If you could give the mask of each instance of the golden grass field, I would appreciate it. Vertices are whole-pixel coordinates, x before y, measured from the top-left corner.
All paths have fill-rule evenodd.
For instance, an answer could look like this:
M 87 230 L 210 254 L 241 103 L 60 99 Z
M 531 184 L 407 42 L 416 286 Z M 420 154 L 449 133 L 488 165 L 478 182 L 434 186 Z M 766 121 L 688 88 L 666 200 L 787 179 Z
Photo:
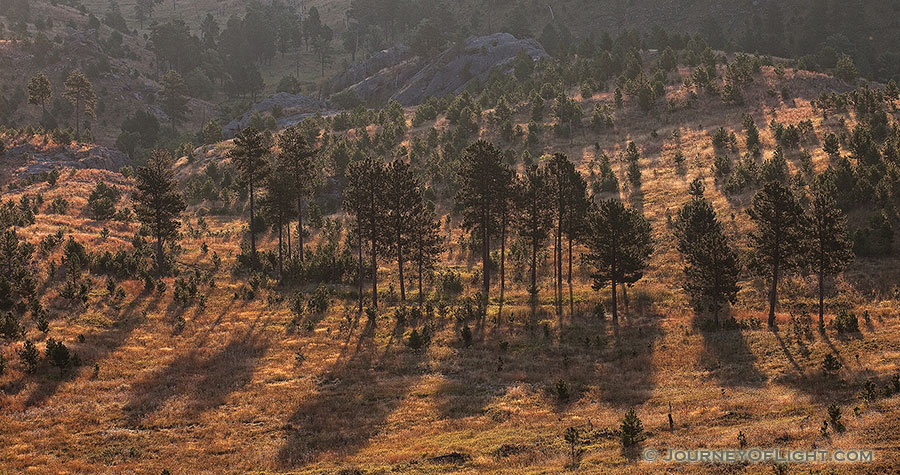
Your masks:
M 881 387 L 900 369 L 900 305 L 895 296 L 898 258 L 857 262 L 838 281 L 826 304 L 870 313 L 857 336 L 802 330 L 814 303 L 813 282 L 800 276 L 784 281 L 777 332 L 756 328 L 707 332 L 699 330 L 680 286 L 680 261 L 666 226 L 666 215 L 684 202 L 689 181 L 701 174 L 731 236 L 745 249 L 750 223 L 743 211 L 751 195 L 726 198 L 713 181 L 711 134 L 720 125 L 736 130 L 743 148 L 740 116 L 749 108 L 757 121 L 768 156 L 775 144 L 765 124 L 773 117 L 792 123 L 812 117 L 818 136 L 839 126 L 835 118 L 823 122 L 809 101 L 833 81 L 825 76 L 789 71 L 783 80 L 766 68 L 762 80 L 790 87 L 796 99 L 786 104 L 758 82 L 745 92 L 747 107 L 727 108 L 717 99 L 703 98 L 695 109 L 655 118 L 630 109 L 616 115 L 616 131 L 552 140 L 549 149 L 564 151 L 585 170 L 597 144 L 611 155 L 633 139 L 643 149 L 643 193 L 624 197 L 650 219 L 658 245 L 648 275 L 629 292 L 631 304 L 618 328 L 591 315 L 596 302 L 609 300 L 608 291 L 593 292 L 584 271 L 575 272 L 575 313 L 553 314 L 550 278 L 542 280 L 541 307 L 532 312 L 524 285 L 509 282 L 502 313 L 495 297 L 484 321 L 459 322 L 451 313 L 399 324 L 393 316 L 398 302 L 388 294 L 374 324 L 357 315 L 353 288 L 333 288 L 330 311 L 293 326 L 287 304 L 279 299 L 296 291 L 268 281 L 253 302 L 234 298 L 247 281 L 231 273 L 246 220 L 242 217 L 206 217 L 208 231 L 200 232 L 195 214 L 186 216 L 179 264 L 188 269 L 211 270 L 213 251 L 224 259 L 213 288 L 202 286 L 208 304 L 183 310 L 172 301 L 172 279 L 164 295 L 145 292 L 140 281 L 122 282 L 128 297 L 114 304 L 98 277 L 86 308 L 71 307 L 50 287 L 43 296 L 54 317 L 49 334 L 75 350 L 86 364 L 63 374 L 46 366 L 27 376 L 16 363 L 18 342 L 1 347 L 10 364 L 0 383 L 0 473 L 268 473 L 562 473 L 779 473 L 888 473 L 897 470 L 900 451 L 900 397 L 861 399 L 861 383 L 870 378 Z M 615 433 L 626 410 L 634 407 L 649 436 L 641 447 L 738 448 L 738 433 L 745 434 L 748 447 L 865 448 L 876 451 L 874 463 L 853 465 L 682 465 L 642 462 L 623 452 Z M 99 178 L 131 186 L 120 174 L 90 170 L 64 173 L 55 189 L 43 183 L 4 194 L 4 200 L 43 191 L 45 203 L 62 194 L 74 204 L 67 216 L 40 214 L 35 225 L 18 231 L 34 241 L 61 228 L 95 251 L 126 246 L 138 225 L 101 223 L 82 217 L 87 195 Z M 740 321 L 763 317 L 764 291 L 760 282 L 746 280 L 733 314 Z M 819 431 L 830 403 L 839 403 L 847 430 L 824 437 Z M 584 452 L 577 466 L 571 466 L 564 431 L 572 425 L 582 429 Z M 468 289 L 479 265 L 456 250 L 443 264 L 460 270 Z M 416 352 L 405 345 L 410 331 L 427 325 L 435 330 L 430 346 Z M 679 130 L 679 146 L 688 158 L 683 176 L 671 161 L 673 130 Z M 822 359 L 833 352 L 844 365 L 836 377 L 822 376 Z M 381 288 L 397 287 L 394 269 L 388 261 L 381 264 Z M 828 166 L 820 145 L 807 144 L 819 171 Z M 473 344 L 465 348 L 458 334 L 463 323 L 472 326 Z M 45 336 L 29 323 L 28 337 L 43 351 Z M 570 398 L 559 399 L 555 387 L 564 380 Z M 586 112 L 593 101 L 609 101 L 607 94 L 585 100 Z M 268 235 L 260 247 L 270 249 L 276 242 Z M 197 163 L 220 156 L 220 146 Z M 613 164 L 624 184 L 624 166 Z M 109 227 L 110 237 L 100 238 L 102 227 Z

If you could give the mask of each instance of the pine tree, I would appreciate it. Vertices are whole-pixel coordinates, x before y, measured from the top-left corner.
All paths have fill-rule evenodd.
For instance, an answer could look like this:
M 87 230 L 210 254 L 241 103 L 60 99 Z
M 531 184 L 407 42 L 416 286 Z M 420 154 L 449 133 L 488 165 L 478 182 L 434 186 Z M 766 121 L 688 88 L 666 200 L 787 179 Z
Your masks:
M 147 165 L 139 168 L 136 177 L 136 184 L 137 190 L 133 197 L 135 211 L 140 221 L 151 233 L 156 239 L 156 249 L 157 271 L 160 276 L 164 275 L 165 268 L 164 243 L 177 238 L 180 226 L 179 215 L 187 208 L 179 191 L 179 186 L 175 179 L 173 166 L 174 162 L 170 154 L 163 151 L 154 151 L 149 158 Z
M 635 210 L 627 208 L 618 200 L 611 199 L 602 201 L 592 212 L 589 217 L 589 232 L 586 236 L 585 241 L 590 252 L 584 259 L 593 269 L 591 276 L 594 280 L 593 289 L 598 290 L 609 284 L 612 289 L 613 322 L 618 324 L 617 293 L 617 285 L 637 282 L 642 277 L 653 249 L 650 224 L 645 217 Z
M 319 181 L 321 172 L 318 163 L 318 153 L 307 140 L 302 130 L 295 126 L 284 130 L 279 137 L 278 142 L 280 158 L 293 182 L 293 192 L 297 201 L 296 208 L 298 220 L 299 258 L 300 262 L 304 262 L 304 228 L 303 223 L 304 203 L 312 194 Z
M 529 291 L 533 302 L 536 302 L 538 293 L 536 273 L 537 269 L 537 256 L 539 251 L 543 246 L 549 235 L 553 220 L 553 209 L 545 205 L 551 200 L 549 185 L 550 178 L 545 168 L 540 168 L 536 165 L 532 165 L 525 172 L 520 181 L 518 197 L 518 208 L 516 224 L 518 234 L 527 240 L 531 248 L 530 271 L 531 281 Z
M 515 211 L 516 203 L 516 175 L 512 168 L 503 163 L 499 172 L 496 186 L 496 190 L 498 194 L 498 221 L 500 232 L 501 253 L 500 258 L 500 305 L 502 306 L 505 296 L 506 268 L 506 247 L 507 237 L 511 222 Z
M 84 74 L 79 70 L 74 70 L 68 77 L 65 82 L 65 90 L 63 94 L 73 105 L 75 110 L 76 124 L 76 137 L 80 139 L 81 133 L 81 118 L 82 114 L 92 117 L 95 116 L 94 111 L 97 101 L 97 97 L 90 82 Z
M 800 238 L 803 210 L 791 190 L 778 181 L 769 181 L 754 197 L 747 212 L 757 229 L 750 236 L 752 249 L 750 262 L 751 268 L 759 274 L 767 277 L 770 286 L 769 295 L 769 309 L 768 324 L 770 328 L 775 326 L 775 312 L 777 301 L 777 288 L 780 278 L 799 267 L 801 252 L 801 242 Z
M 42 72 L 31 78 L 31 79 L 28 85 L 28 100 L 30 104 L 36 105 L 40 105 L 42 110 L 42 118 L 46 113 L 46 104 L 49 103 L 52 97 L 52 84 L 46 75 Z
M 363 239 L 368 240 L 370 247 L 370 268 L 372 280 L 372 307 L 377 309 L 378 303 L 377 276 L 377 258 L 379 251 L 384 248 L 385 232 L 383 224 L 384 216 L 384 202 L 383 191 L 385 184 L 385 168 L 383 164 L 372 159 L 368 158 L 350 164 L 347 174 L 347 180 L 344 196 L 344 208 L 356 218 L 360 258 L 359 280 L 360 284 L 360 311 L 362 311 L 362 255 Z
M 495 235 L 498 227 L 497 219 L 500 196 L 497 184 L 503 168 L 501 163 L 502 152 L 493 145 L 480 139 L 465 150 L 459 172 L 460 187 L 456 197 L 456 203 L 464 212 L 463 228 L 478 235 L 482 247 L 483 297 L 487 302 L 490 289 L 490 247 L 491 237 Z
M 278 233 L 278 256 L 279 274 L 283 276 L 284 246 L 284 225 L 289 222 L 294 209 L 296 188 L 290 172 L 291 163 L 286 162 L 287 156 L 278 154 L 269 167 L 269 171 L 264 178 L 263 185 L 265 194 L 261 202 L 263 211 Z
M 256 243 L 255 216 L 255 192 L 259 181 L 265 176 L 266 158 L 269 153 L 269 141 L 267 136 L 253 127 L 248 127 L 240 132 L 234 139 L 234 146 L 228 154 L 241 176 L 241 180 L 247 187 L 249 194 L 250 215 L 249 220 L 249 229 L 251 245 L 251 267 L 255 268 L 258 262 Z
M 719 325 L 719 311 L 725 303 L 735 303 L 737 297 L 740 268 L 737 252 L 729 243 L 711 203 L 704 196 L 703 183 L 698 179 L 691 184 L 691 200 L 682 207 L 674 221 L 674 226 L 678 249 L 684 261 L 684 271 L 685 277 L 684 288 L 698 309 L 704 307 L 712 311 L 715 324 Z
M 439 256 L 443 251 L 443 237 L 440 231 L 440 221 L 436 215 L 434 202 L 426 201 L 420 212 L 414 217 L 413 237 L 412 242 L 415 254 L 415 260 L 418 270 L 418 297 L 420 309 L 424 304 L 423 276 L 425 272 L 433 269 Z
M 189 110 L 188 106 L 187 89 L 182 76 L 174 70 L 171 70 L 163 76 L 161 84 L 163 88 L 161 92 L 161 108 L 169 117 L 171 123 L 173 134 L 176 130 L 177 123 L 184 121 Z
M 835 198 L 836 188 L 833 181 L 822 175 L 816 179 L 812 187 L 812 201 L 803 233 L 807 249 L 805 253 L 807 264 L 817 276 L 819 307 L 819 325 L 824 328 L 824 278 L 841 273 L 853 260 L 852 241 L 849 236 L 846 217 L 838 206 Z
M 396 255 L 400 287 L 401 302 L 406 302 L 404 263 L 412 257 L 406 253 L 412 245 L 412 236 L 415 230 L 415 218 L 423 212 L 424 202 L 420 185 L 407 163 L 400 160 L 395 160 L 385 169 L 385 183 L 384 196 L 385 212 L 384 221 L 387 245 Z

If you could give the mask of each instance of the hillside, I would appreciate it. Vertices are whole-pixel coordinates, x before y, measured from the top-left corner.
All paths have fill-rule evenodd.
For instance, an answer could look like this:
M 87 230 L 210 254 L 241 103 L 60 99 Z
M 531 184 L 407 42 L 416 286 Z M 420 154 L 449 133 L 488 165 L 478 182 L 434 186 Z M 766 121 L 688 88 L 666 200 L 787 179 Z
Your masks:
M 711 447 L 868 448 L 878 453 L 873 463 L 839 465 L 840 473 L 883 473 L 897 468 L 900 403 L 898 395 L 900 254 L 894 245 L 870 255 L 865 231 L 856 260 L 829 286 L 827 328 L 815 330 L 815 281 L 801 270 L 782 281 L 777 330 L 766 329 L 766 280 L 745 270 L 740 277 L 740 291 L 721 327 L 691 308 L 670 221 L 687 199 L 690 182 L 699 177 L 728 237 L 744 259 L 755 227 L 746 212 L 766 170 L 776 170 L 798 195 L 807 196 L 816 175 L 849 164 L 853 184 L 844 189 L 851 231 L 871 230 L 875 211 L 884 211 L 890 229 L 896 221 L 896 96 L 875 82 L 852 83 L 763 58 L 704 51 L 678 51 L 675 66 L 665 69 L 660 51 L 629 52 L 619 71 L 603 61 L 614 54 L 597 50 L 596 56 L 523 63 L 454 95 L 405 108 L 394 102 L 379 111 L 361 108 L 303 120 L 298 127 L 317 147 L 319 184 L 307 210 L 306 264 L 289 257 L 284 275 L 277 272 L 278 233 L 267 224 L 258 235 L 262 263 L 253 271 L 247 268 L 248 198 L 230 154 L 233 140 L 201 146 L 177 160 L 174 172 L 188 205 L 179 238 L 167 248 L 175 262 L 172 275 L 157 280 L 152 273 L 149 244 L 128 209 L 135 208 L 133 170 L 63 169 L 57 179 L 14 180 L 3 192 L 5 224 L 36 249 L 23 266 L 37 280 L 37 304 L 9 305 L 10 316 L 25 332 L 6 339 L 0 350 L 6 365 L 0 379 L 0 465 L 13 471 L 162 472 L 437 473 L 441 472 L 762 473 L 783 470 L 835 470 L 834 464 L 681 464 L 640 461 L 639 454 L 621 449 L 620 425 L 627 410 L 634 407 L 647 433 L 641 447 Z M 541 249 L 538 304 L 529 305 L 526 247 L 521 236 L 510 237 L 504 302 L 495 279 L 486 309 L 479 308 L 477 289 L 483 266 L 455 201 L 463 149 L 479 137 L 499 145 L 505 162 L 521 175 L 531 163 L 546 165 L 546 154 L 564 153 L 585 179 L 594 201 L 616 198 L 648 219 L 655 248 L 642 279 L 629 289 L 620 324 L 612 324 L 610 288 L 594 291 L 581 242 L 576 246 L 571 306 L 555 312 L 550 244 Z M 411 278 L 406 303 L 399 302 L 396 264 L 388 254 L 377 261 L 381 308 L 357 313 L 355 221 L 341 207 L 350 165 L 367 159 L 408 161 L 436 204 L 440 238 L 446 249 L 426 279 L 423 309 Z M 31 373 L 20 354 L 29 340 L 43 353 L 50 337 L 78 354 L 79 365 L 57 368 L 43 357 Z M 100 181 L 120 188 L 114 218 L 96 218 L 89 202 Z M 47 140 L 23 131 L 1 136 L 8 151 Z M 72 237 L 90 255 L 74 277 L 69 270 Z M 746 146 L 746 115 L 759 130 L 759 156 Z M 851 314 L 862 331 L 844 332 L 834 322 Z M 833 403 L 846 430 L 823 424 Z M 637 149 L 638 180 L 626 156 L 632 142 Z M 839 140 L 838 157 L 824 149 L 829 133 Z M 577 458 L 564 434 L 575 427 Z M 87 291 L 67 296 L 72 280 Z M 726 85 L 739 85 L 739 93 L 722 94 Z M 612 173 L 615 191 L 602 187 Z M 877 161 L 858 152 L 876 149 Z

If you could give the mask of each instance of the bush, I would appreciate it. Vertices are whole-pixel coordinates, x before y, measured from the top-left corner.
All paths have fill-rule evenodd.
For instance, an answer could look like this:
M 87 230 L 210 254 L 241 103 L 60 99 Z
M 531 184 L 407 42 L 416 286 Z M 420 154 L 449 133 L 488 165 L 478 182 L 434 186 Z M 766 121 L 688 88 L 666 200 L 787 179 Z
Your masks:
M 472 344 L 472 333 L 470 327 L 467 325 L 461 329 L 460 334 L 461 339 L 464 346 L 469 348 Z
M 822 366 L 823 370 L 826 374 L 832 374 L 837 372 L 842 368 L 842 364 L 840 360 L 836 358 L 834 354 L 830 353 L 824 357 Z
M 72 361 L 72 356 L 66 346 L 61 341 L 57 341 L 52 338 L 49 338 L 46 343 L 46 356 L 50 361 L 52 365 L 58 367 L 61 374 L 65 368 L 69 366 Z
M 423 328 L 422 332 L 418 332 L 415 328 L 410 333 L 407 342 L 408 347 L 414 350 L 418 350 L 428 345 L 430 341 L 430 336 L 427 328 Z
M 116 205 L 121 196 L 121 192 L 117 187 L 108 185 L 103 182 L 98 182 L 88 199 L 88 209 L 92 218 L 99 220 L 106 220 L 110 219 L 115 215 L 116 209 Z
M 623 448 L 628 449 L 633 447 L 645 439 L 644 429 L 641 421 L 632 407 L 625 415 L 620 427 L 620 438 Z
M 34 373 L 38 365 L 40 354 L 36 346 L 29 340 L 27 340 L 22 348 L 17 352 L 21 361 L 24 366 L 27 373 Z
M 845 428 L 842 422 L 842 417 L 840 408 L 836 402 L 832 402 L 827 409 L 828 417 L 828 421 L 833 429 L 837 432 L 844 432 Z
M 858 317 L 854 314 L 842 309 L 832 322 L 834 328 L 837 332 L 842 334 L 849 333 L 858 333 L 859 331 Z
M 9 340 L 15 340 L 24 335 L 24 330 L 18 320 L 12 312 L 7 312 L 0 322 L 0 335 Z

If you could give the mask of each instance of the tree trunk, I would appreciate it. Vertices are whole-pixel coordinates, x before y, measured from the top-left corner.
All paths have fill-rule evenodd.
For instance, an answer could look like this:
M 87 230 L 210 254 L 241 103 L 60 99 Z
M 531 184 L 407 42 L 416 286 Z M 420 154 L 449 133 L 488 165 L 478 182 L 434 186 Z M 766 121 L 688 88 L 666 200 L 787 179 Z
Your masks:
M 822 272 L 818 272 L 818 286 L 819 308 L 819 324 L 820 328 L 824 328 L 824 276 Z
M 298 235 L 299 255 L 299 259 L 302 264 L 304 261 L 304 247 L 303 224 L 303 198 L 298 198 Z
M 501 232 L 501 250 L 500 273 L 500 305 L 504 304 L 505 280 L 505 255 L 506 233 L 507 224 L 506 221 L 506 214 L 504 214 L 503 222 Z
M 291 240 L 291 232 L 292 234 L 290 218 L 289 220 L 288 218 L 286 235 L 287 239 L 286 247 L 287 253 L 287 257 L 289 261 L 293 259 L 293 250 Z
M 363 242 L 361 228 L 358 232 L 358 288 L 359 310 L 360 316 L 363 312 Z
M 377 267 L 376 244 L 375 231 L 373 228 L 372 232 L 371 245 L 371 261 L 372 283 L 372 290 L 373 294 L 372 296 L 373 308 L 378 309 L 377 271 Z
M 279 218 L 278 227 L 278 248 L 279 270 L 279 276 L 283 279 L 283 227 L 281 218 Z
M 776 317 L 775 313 L 777 298 L 777 285 L 779 277 L 779 263 L 777 260 L 773 267 L 773 272 L 769 298 L 769 304 L 768 327 L 773 328 L 776 323 Z
M 532 244 L 531 269 L 531 287 L 529 290 L 531 297 L 533 303 L 537 301 L 537 297 L 538 293 L 536 285 L 536 264 L 537 250 L 538 244 L 537 239 L 533 239 Z
M 249 192 L 250 214 L 250 220 L 249 227 L 251 242 L 251 268 L 255 269 L 257 264 L 256 240 L 254 226 L 254 190 L 252 176 L 249 181 Z
M 418 296 L 420 310 L 424 304 L 423 283 L 423 262 L 424 258 L 421 244 L 420 242 L 418 261 L 418 286 L 419 298 Z
M 612 306 L 613 320 L 613 324 L 618 325 L 618 320 L 617 297 L 617 283 L 614 277 L 611 279 L 612 289 Z
M 403 259 L 403 255 L 402 246 L 400 242 L 401 238 L 399 232 L 397 237 L 398 241 L 397 245 L 398 253 L 398 270 L 400 285 L 401 298 L 401 302 L 405 302 L 405 286 Z
M 81 132 L 80 125 L 80 98 L 76 98 L 75 110 L 76 120 L 76 140 L 80 140 L 81 137 L 80 132 Z
M 570 315 L 574 315 L 574 299 L 573 295 L 572 274 L 572 266 L 573 242 L 570 236 L 568 244 L 568 273 L 567 278 L 569 290 L 570 304 Z
M 489 302 L 490 276 L 490 259 L 489 252 L 490 240 L 487 219 L 485 216 L 482 223 L 482 253 L 483 275 L 483 290 L 485 303 Z

